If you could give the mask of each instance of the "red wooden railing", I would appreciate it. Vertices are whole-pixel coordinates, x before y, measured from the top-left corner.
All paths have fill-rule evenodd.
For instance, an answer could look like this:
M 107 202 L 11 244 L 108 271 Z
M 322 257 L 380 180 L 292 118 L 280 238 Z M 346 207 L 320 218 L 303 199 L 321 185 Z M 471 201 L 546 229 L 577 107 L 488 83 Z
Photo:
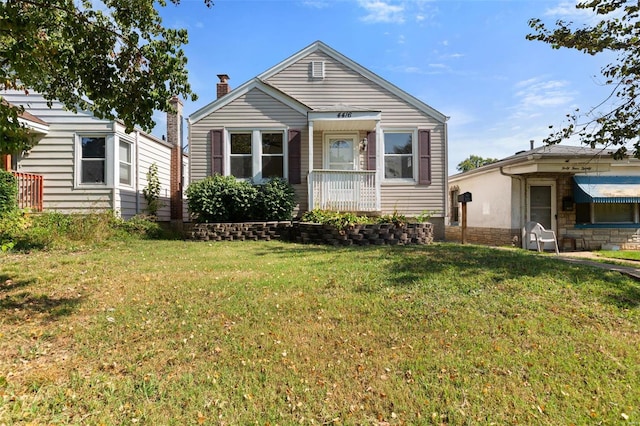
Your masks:
M 11 172 L 18 179 L 18 207 L 22 209 L 27 208 L 37 211 L 43 211 L 43 176 L 34 174 L 15 172 Z

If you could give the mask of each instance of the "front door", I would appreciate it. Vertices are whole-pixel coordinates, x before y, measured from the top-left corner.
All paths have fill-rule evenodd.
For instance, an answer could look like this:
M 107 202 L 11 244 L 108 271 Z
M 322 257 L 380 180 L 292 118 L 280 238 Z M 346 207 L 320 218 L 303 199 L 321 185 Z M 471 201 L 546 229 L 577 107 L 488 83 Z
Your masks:
M 355 170 L 356 166 L 355 143 L 355 137 L 337 137 L 329 136 L 327 142 L 326 168 L 332 170 Z
M 357 135 L 330 134 L 325 136 L 325 151 L 324 168 L 332 171 L 327 174 L 323 192 L 327 206 L 332 209 L 343 210 L 357 199 L 357 195 L 358 189 L 355 184 L 353 171 L 357 169 Z
M 541 181 L 531 180 L 528 185 L 528 220 L 540 223 L 546 229 L 552 230 L 556 231 L 556 222 L 555 181 Z

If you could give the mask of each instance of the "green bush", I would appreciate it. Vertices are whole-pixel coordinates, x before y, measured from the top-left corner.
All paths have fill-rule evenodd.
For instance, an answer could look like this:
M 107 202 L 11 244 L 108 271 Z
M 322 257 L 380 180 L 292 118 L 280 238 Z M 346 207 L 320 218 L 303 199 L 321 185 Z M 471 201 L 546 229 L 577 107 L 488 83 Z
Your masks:
M 269 180 L 266 184 L 257 185 L 257 194 L 255 202 L 253 217 L 256 220 L 278 221 L 291 220 L 295 206 L 295 193 L 292 186 L 286 180 L 279 178 Z
M 289 183 L 282 179 L 274 179 L 259 185 L 254 185 L 246 181 L 239 181 L 233 176 L 214 175 L 189 185 L 187 192 L 189 210 L 197 216 L 197 220 L 201 222 L 240 222 L 256 220 L 290 220 L 295 206 L 295 195 L 293 189 Z
M 18 191 L 17 180 L 13 174 L 4 170 L 0 170 L 0 215 L 17 209 L 17 201 Z
M 325 224 L 334 226 L 339 229 L 345 229 L 351 226 L 362 224 L 367 224 L 374 223 L 374 219 L 367 216 L 359 216 L 352 213 L 342 213 L 335 211 L 315 209 L 311 211 L 305 212 L 301 218 L 301 222 L 307 222 Z

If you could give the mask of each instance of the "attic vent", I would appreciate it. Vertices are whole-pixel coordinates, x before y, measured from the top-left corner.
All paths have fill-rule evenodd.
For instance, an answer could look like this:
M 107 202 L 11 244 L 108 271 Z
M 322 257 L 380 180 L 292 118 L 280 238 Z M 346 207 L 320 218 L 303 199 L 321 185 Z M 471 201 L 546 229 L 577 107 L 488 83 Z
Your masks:
M 321 79 L 325 77 L 325 65 L 324 61 L 312 61 L 311 64 L 311 74 L 312 78 Z

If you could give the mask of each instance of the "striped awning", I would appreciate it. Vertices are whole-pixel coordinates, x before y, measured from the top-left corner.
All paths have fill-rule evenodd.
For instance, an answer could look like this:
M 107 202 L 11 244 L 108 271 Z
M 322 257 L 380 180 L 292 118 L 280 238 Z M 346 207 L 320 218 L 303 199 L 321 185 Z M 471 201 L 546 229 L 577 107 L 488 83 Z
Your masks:
M 640 203 L 640 176 L 574 176 L 574 201 L 577 203 Z

